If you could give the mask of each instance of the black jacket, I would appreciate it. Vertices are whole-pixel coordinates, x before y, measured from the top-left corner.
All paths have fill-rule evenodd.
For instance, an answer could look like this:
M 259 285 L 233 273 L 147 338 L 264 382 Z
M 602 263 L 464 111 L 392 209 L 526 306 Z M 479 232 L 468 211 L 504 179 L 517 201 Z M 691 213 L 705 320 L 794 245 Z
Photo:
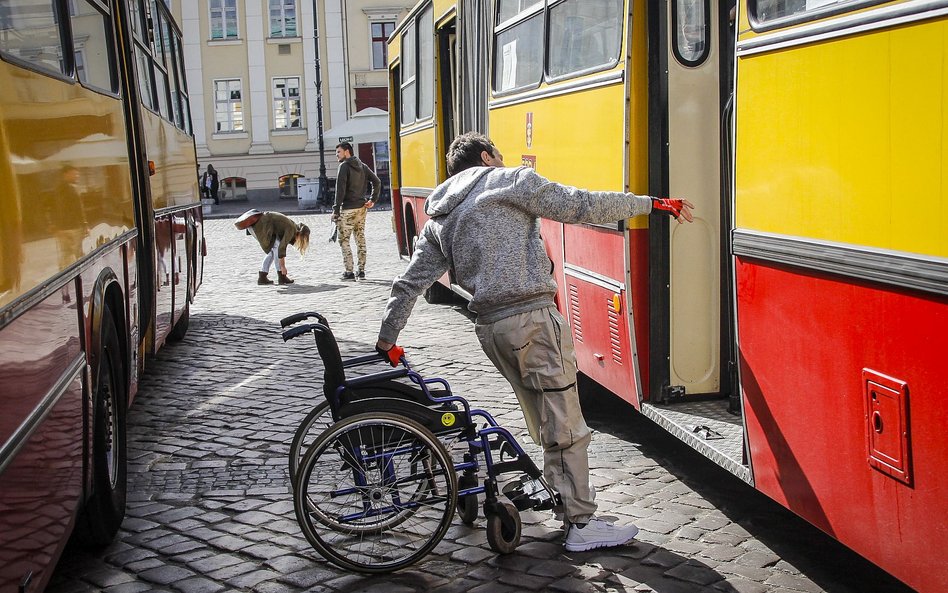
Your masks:
M 333 212 L 338 215 L 341 209 L 347 210 L 364 207 L 366 200 L 366 185 L 371 181 L 373 194 L 372 201 L 377 201 L 381 191 L 381 183 L 376 174 L 370 169 L 356 156 L 352 156 L 341 163 L 338 172 L 336 182 L 335 202 Z

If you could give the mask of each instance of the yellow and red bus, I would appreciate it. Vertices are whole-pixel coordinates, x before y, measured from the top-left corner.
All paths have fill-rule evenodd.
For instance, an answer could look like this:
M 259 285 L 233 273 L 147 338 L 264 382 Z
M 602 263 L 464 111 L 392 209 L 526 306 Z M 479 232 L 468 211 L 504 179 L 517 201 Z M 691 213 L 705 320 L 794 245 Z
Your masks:
M 585 188 L 687 198 L 696 205 L 694 225 L 676 225 L 659 216 L 634 218 L 611 225 L 566 225 L 542 220 L 542 233 L 559 288 L 558 306 L 571 325 L 580 371 L 713 461 L 921 592 L 948 590 L 948 521 L 948 400 L 942 360 L 948 351 L 948 117 L 944 99 L 948 94 L 948 1 L 750 0 L 734 3 L 715 0 L 476 0 L 461 2 L 433 0 L 419 3 L 390 37 L 393 202 L 398 249 L 406 258 L 425 219 L 423 202 L 432 189 L 446 178 L 444 152 L 456 133 L 472 130 L 488 133 L 511 164 L 530 166 L 552 180 Z M 464 295 L 449 273 L 425 296 L 436 301 L 450 289 Z
M 92 545 L 109 543 L 124 518 L 126 481 L 126 411 L 136 393 L 146 357 L 167 342 L 183 338 L 188 327 L 189 306 L 200 284 L 205 247 L 180 29 L 163 0 L 8 0 L 0 8 L 0 432 L 0 590 L 42 591 L 69 535 L 75 532 Z

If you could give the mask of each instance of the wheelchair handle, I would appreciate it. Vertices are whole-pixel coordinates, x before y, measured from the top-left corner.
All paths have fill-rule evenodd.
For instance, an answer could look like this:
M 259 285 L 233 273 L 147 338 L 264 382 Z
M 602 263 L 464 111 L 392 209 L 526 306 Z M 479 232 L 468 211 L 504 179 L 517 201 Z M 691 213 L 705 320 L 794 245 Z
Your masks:
M 280 320 L 281 327 L 285 328 L 290 325 L 297 323 L 300 321 L 314 317 L 318 320 L 318 322 L 328 327 L 328 323 L 322 315 L 316 312 L 310 311 L 312 312 L 303 312 L 291 315 Z
M 312 333 L 317 326 L 317 324 L 307 324 L 305 325 L 291 328 L 282 332 L 282 337 L 285 342 L 300 336 Z

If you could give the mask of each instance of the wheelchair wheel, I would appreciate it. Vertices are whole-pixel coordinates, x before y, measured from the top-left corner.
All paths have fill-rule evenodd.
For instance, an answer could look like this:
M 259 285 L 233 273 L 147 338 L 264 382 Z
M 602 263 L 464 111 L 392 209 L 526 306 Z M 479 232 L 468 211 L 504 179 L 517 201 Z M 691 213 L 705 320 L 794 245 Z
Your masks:
M 478 516 L 478 498 L 476 494 L 471 494 L 463 496 L 459 496 L 457 504 L 457 513 L 462 522 L 469 526 L 473 525 Z M 476 475 L 461 475 L 458 479 L 458 491 L 470 488 L 476 487 L 478 483 Z
M 522 526 L 519 511 L 510 501 L 498 501 L 492 510 L 487 512 L 487 537 L 490 548 L 501 554 L 510 554 L 516 549 L 520 542 Z
M 296 431 L 292 440 L 288 457 L 289 480 L 291 488 L 295 488 L 296 476 L 300 461 L 306 451 L 319 435 L 327 429 L 333 422 L 329 402 L 324 400 L 315 407 L 304 419 Z
M 334 424 L 322 433 L 309 448 L 300 463 L 294 490 L 294 507 L 301 528 L 309 543 L 329 561 L 345 569 L 366 573 L 385 573 L 407 567 L 425 556 L 440 542 L 450 525 L 457 502 L 457 477 L 450 456 L 437 438 L 423 426 L 402 416 L 382 412 L 357 415 Z

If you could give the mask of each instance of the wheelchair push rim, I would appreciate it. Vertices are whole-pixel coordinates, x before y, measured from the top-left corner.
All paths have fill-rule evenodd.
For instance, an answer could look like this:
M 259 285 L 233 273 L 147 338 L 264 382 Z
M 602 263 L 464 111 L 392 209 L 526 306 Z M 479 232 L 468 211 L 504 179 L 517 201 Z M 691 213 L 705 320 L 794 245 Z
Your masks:
M 366 413 L 337 422 L 316 439 L 301 461 L 294 490 L 294 508 L 303 533 L 311 545 L 329 561 L 345 569 L 366 573 L 385 573 L 405 568 L 427 555 L 443 538 L 452 521 L 457 501 L 457 477 L 451 457 L 441 442 L 424 426 L 403 416 L 385 413 Z

